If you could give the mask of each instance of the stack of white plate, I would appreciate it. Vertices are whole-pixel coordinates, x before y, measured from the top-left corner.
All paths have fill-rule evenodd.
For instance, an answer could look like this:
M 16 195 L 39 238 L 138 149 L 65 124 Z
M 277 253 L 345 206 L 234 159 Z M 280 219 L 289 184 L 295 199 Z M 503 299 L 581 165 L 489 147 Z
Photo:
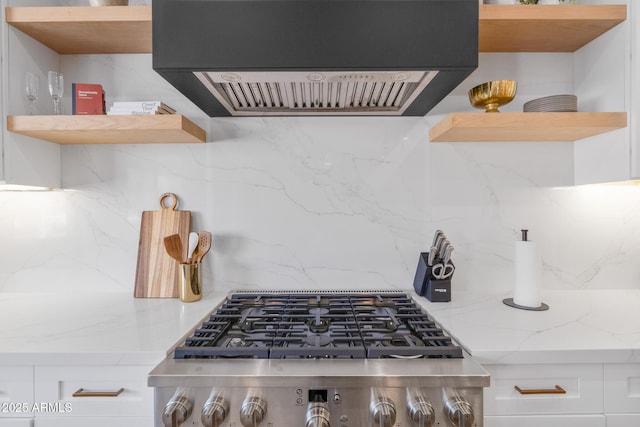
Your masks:
M 573 95 L 555 95 L 546 97 L 535 99 L 525 103 L 523 107 L 524 112 L 577 112 L 577 96 Z

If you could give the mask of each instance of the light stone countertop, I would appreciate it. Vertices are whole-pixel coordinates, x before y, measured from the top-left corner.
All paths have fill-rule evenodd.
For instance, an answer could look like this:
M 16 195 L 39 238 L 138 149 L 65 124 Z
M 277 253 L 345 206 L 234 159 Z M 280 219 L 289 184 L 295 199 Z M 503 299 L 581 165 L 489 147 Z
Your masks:
M 183 303 L 176 299 L 135 299 L 128 293 L 87 293 L 70 294 L 0 293 L 0 365 L 153 365 L 161 361 L 169 350 L 226 296 L 226 292 L 210 293 L 196 303 Z M 510 363 L 601 363 L 640 362 L 640 291 L 636 290 L 543 291 L 543 301 L 550 306 L 550 310 L 541 312 L 514 309 L 503 304 L 502 300 L 510 295 L 455 292 L 451 303 L 433 303 L 414 294 L 419 303 L 482 364 Z
M 513 308 L 504 304 L 502 299 L 511 297 L 511 293 L 503 294 L 457 293 L 453 290 L 451 303 L 432 303 L 422 297 L 416 297 L 423 307 L 455 338 L 470 352 L 476 361 L 482 364 L 549 363 L 605 363 L 640 362 L 640 290 L 590 290 L 546 291 L 542 292 L 542 301 L 550 307 L 548 311 L 532 311 Z
M 188 332 L 223 299 L 226 293 L 215 293 L 205 294 L 202 300 L 191 303 L 183 303 L 176 298 L 134 298 L 131 293 L 86 293 L 53 294 L 47 293 L 0 293 L 0 365 L 156 365 L 166 356 L 166 352 Z

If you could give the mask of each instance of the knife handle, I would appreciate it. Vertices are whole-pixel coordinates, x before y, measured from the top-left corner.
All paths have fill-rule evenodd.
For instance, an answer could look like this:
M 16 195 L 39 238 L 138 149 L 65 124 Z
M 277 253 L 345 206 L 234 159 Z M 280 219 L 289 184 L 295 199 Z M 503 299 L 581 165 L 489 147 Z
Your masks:
M 436 246 L 432 246 L 429 251 L 428 258 L 428 263 L 427 261 L 428 266 L 433 266 L 435 259 L 437 251 L 437 247 Z
M 444 237 L 444 231 L 439 229 L 435 231 L 434 238 L 432 244 L 432 246 L 436 246 L 436 244 L 440 235 L 443 235 Z

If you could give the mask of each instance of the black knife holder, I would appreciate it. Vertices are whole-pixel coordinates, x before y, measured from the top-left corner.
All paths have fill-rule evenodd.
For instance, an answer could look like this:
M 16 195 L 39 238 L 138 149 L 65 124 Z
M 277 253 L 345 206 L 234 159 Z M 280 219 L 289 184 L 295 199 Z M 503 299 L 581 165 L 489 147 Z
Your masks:
M 433 302 L 451 302 L 451 279 L 445 279 L 441 280 L 433 279 L 428 279 L 424 296 L 429 300 Z
M 413 286 L 416 293 L 427 298 L 429 300 L 433 302 L 447 302 L 451 301 L 451 278 L 443 279 L 435 279 L 431 270 L 431 266 L 428 265 L 428 253 L 421 253 L 419 259 Z

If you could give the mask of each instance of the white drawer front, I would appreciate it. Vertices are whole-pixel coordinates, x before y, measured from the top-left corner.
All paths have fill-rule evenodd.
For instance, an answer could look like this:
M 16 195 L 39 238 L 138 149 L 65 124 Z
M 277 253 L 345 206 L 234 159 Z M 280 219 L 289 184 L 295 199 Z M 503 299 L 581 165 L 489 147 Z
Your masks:
M 547 416 L 486 416 L 484 419 L 484 427 L 605 427 L 609 427 L 603 415 L 575 415 L 571 416 L 549 415 Z
M 3 367 L 0 367 L 0 418 L 9 418 L 30 417 L 32 416 L 30 412 L 32 404 L 34 401 L 33 378 L 33 367 Z
M 631 427 L 640 426 L 640 414 L 616 414 L 614 415 L 606 415 L 606 427 Z
M 153 427 L 153 417 L 78 417 L 68 418 L 55 417 L 50 418 L 44 417 L 35 418 L 35 427 L 115 427 Z M 0 427 L 5 427 L 1 425 Z
M 484 409 L 485 415 L 567 414 L 594 414 L 603 412 L 603 370 L 602 365 L 596 364 L 582 365 L 485 365 L 484 368 L 491 374 L 491 387 L 485 390 L 484 399 Z M 565 390 L 565 394 L 542 393 L 538 394 L 522 394 L 515 389 L 516 385 L 523 391 L 539 390 L 552 391 L 557 386 Z
M 4 419 L 0 419 L 0 427 L 31 427 L 33 426 L 32 421 L 32 419 L 23 418 L 21 419 L 10 419 L 6 418 Z
M 607 364 L 604 368 L 604 409 L 605 413 L 640 413 L 640 364 Z
M 88 367 L 36 367 L 35 374 L 35 403 L 46 405 L 41 412 L 34 412 L 35 417 L 51 417 L 116 416 L 125 417 L 138 416 L 147 417 L 153 415 L 153 389 L 146 386 L 148 372 L 152 367 L 140 366 L 102 366 Z M 116 392 L 123 389 L 121 393 L 116 396 L 82 396 L 76 397 L 72 395 L 82 389 L 85 393 L 100 392 Z M 57 402 L 61 403 L 56 407 L 46 407 Z

